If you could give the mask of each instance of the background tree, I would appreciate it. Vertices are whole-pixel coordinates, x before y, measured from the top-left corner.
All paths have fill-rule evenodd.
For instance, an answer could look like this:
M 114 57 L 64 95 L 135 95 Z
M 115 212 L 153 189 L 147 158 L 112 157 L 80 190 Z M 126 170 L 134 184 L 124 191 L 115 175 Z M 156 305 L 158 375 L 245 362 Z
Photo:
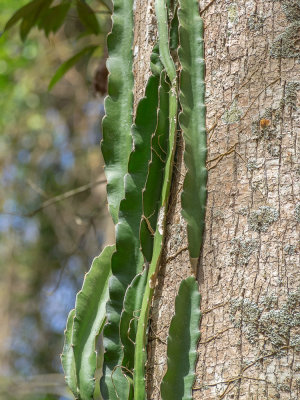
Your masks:
M 48 2 L 50 15 L 40 15 L 30 26 L 31 30 L 22 43 L 18 34 L 26 18 L 31 18 L 32 14 L 22 14 L 20 20 L 1 36 L 0 61 L 0 117 L 1 213 L 0 217 L 1 291 L 0 363 L 1 367 L 0 398 L 13 399 L 55 399 L 67 394 L 61 368 L 59 355 L 63 345 L 63 332 L 68 311 L 74 305 L 75 295 L 81 286 L 84 273 L 105 242 L 104 231 L 108 221 L 106 212 L 103 181 L 103 169 L 99 148 L 101 137 L 100 123 L 103 113 L 103 97 L 106 91 L 105 71 L 101 67 L 105 53 L 106 32 L 109 28 L 109 8 L 99 1 L 89 2 L 99 27 L 93 31 L 87 28 L 75 2 Z M 48 93 L 48 85 L 56 70 L 67 60 L 91 45 L 97 45 L 92 56 L 86 51 L 72 63 L 61 81 Z M 0 19 L 1 31 L 14 13 L 29 1 L 3 1 Z M 43 32 L 37 33 L 37 25 Z M 100 71 L 96 80 L 95 71 Z M 15 382 L 13 392 L 11 380 Z M 24 383 L 23 378 L 32 380 Z

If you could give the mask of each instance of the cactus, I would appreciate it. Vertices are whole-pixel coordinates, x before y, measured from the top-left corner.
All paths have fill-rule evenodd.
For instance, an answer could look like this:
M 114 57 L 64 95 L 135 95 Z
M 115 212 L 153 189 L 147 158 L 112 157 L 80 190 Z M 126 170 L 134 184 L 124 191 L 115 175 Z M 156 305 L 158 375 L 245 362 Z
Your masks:
M 179 8 L 176 1 L 155 0 L 155 8 L 158 24 L 158 46 L 154 47 L 151 59 L 151 74 L 146 87 L 145 96 L 138 104 L 135 120 L 132 126 L 133 90 L 132 59 L 133 27 L 133 1 L 115 0 L 112 32 L 108 38 L 109 94 L 105 102 L 106 115 L 103 121 L 103 135 L 102 150 L 105 162 L 109 208 L 116 227 L 116 245 L 106 248 L 94 262 L 77 297 L 75 309 L 71 311 L 67 323 L 62 361 L 66 375 L 66 380 L 76 399 L 91 400 L 94 392 L 96 363 L 95 340 L 99 332 L 103 330 L 105 352 L 100 387 L 103 400 L 142 400 L 146 398 L 144 370 L 146 359 L 147 323 L 165 236 L 165 228 L 176 146 L 178 103 L 180 99 L 181 109 L 179 120 L 183 133 L 185 148 L 184 158 L 187 170 L 182 197 L 182 213 L 187 222 L 190 258 L 193 265 L 197 263 L 202 243 L 206 196 L 206 182 L 207 172 L 205 168 L 206 148 L 204 91 L 203 28 L 196 0 L 179 0 Z M 190 277 L 182 282 L 176 302 L 175 315 L 171 324 L 168 345 L 168 369 L 161 387 L 164 400 L 180 398 L 190 399 L 194 375 L 196 347 L 199 334 L 200 310 L 200 296 L 195 278 Z M 172 56 L 178 47 L 181 72 L 179 80 Z M 183 339 L 182 347 L 176 338 L 178 330 Z
M 110 298 L 107 307 L 107 314 L 108 322 L 104 330 L 104 343 L 106 350 L 104 358 L 104 375 L 101 381 L 101 389 L 104 398 L 112 399 L 116 396 L 122 396 L 122 392 L 128 383 L 126 371 L 121 365 L 124 354 L 121 341 L 119 327 L 125 293 L 127 288 L 135 276 L 141 272 L 143 268 L 144 261 L 140 246 L 139 232 L 142 215 L 142 191 L 145 185 L 148 172 L 148 163 L 151 153 L 151 138 L 156 129 L 157 118 L 159 75 L 152 75 L 149 79 L 146 89 L 145 97 L 139 102 L 136 115 L 135 124 L 132 128 L 134 146 L 129 158 L 128 173 L 125 177 L 125 198 L 120 202 L 119 220 L 116 230 L 116 251 L 112 257 L 112 276 L 110 282 L 109 294 Z M 122 148 L 122 142 L 117 144 Z
M 163 379 L 161 386 L 161 392 L 162 400 L 192 400 L 192 389 L 195 379 L 195 365 L 197 357 L 197 352 L 196 350 L 200 335 L 199 327 L 201 315 L 200 310 L 200 295 L 197 282 L 194 277 L 191 276 L 181 282 L 178 294 L 175 301 L 175 314 L 172 319 L 170 326 L 167 347 L 167 371 Z
M 116 246 L 107 246 L 103 251 L 100 256 L 95 258 L 93 262 L 90 270 L 85 277 L 82 289 L 77 295 L 75 307 L 69 314 L 65 336 L 65 343 L 62 358 L 62 362 L 66 375 L 66 379 L 68 384 L 76 398 L 84 400 L 92 400 L 95 388 L 95 381 L 94 377 L 97 363 L 96 346 L 96 338 L 102 330 L 106 319 L 106 312 L 105 308 L 108 297 L 108 281 L 111 274 L 111 256 Z
M 182 214 L 187 222 L 187 228 L 190 258 L 192 267 L 196 270 L 201 248 L 204 227 L 206 199 L 207 195 L 206 188 L 207 177 L 206 162 L 206 152 L 205 107 L 205 71 L 204 54 L 203 31 L 203 22 L 199 15 L 197 0 L 179 0 L 179 8 L 178 12 L 179 26 L 179 39 L 180 45 L 178 53 L 182 69 L 180 76 L 180 102 L 182 110 L 179 116 L 179 120 L 183 135 L 185 146 L 184 159 L 187 170 L 184 182 L 182 197 Z
M 103 138 L 101 148 L 105 164 L 105 171 L 107 179 L 107 193 L 109 208 L 111 214 L 114 222 L 117 223 L 120 203 L 125 194 L 124 183 L 124 178 L 128 170 L 128 163 L 129 157 L 132 147 L 132 141 L 131 130 L 133 110 L 133 77 L 132 68 L 133 56 L 132 52 L 133 32 L 133 0 L 114 0 L 114 10 L 112 18 L 112 32 L 108 37 L 107 44 L 109 55 L 107 66 L 109 72 L 108 87 L 108 96 L 105 100 L 105 110 L 106 114 L 102 122 Z

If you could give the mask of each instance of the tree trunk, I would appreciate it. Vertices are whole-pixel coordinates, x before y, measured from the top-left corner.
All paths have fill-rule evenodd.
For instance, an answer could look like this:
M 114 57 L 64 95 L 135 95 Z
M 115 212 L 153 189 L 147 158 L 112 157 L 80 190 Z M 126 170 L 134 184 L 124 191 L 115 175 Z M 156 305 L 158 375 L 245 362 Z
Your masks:
M 298 140 L 300 124 L 299 98 L 300 80 L 300 0 L 241 0 L 234 2 L 227 0 L 201 0 L 200 5 L 205 25 L 206 90 L 207 103 L 208 165 L 209 173 L 205 239 L 197 276 L 202 296 L 201 340 L 198 347 L 197 377 L 192 398 L 209 400 L 222 399 L 300 399 L 300 314 L 299 233 L 300 212 L 299 191 L 299 144 Z M 180 193 L 183 179 L 182 142 L 178 144 L 176 173 L 173 184 L 168 225 L 168 235 L 152 308 L 148 350 L 147 385 L 149 399 L 160 399 L 159 386 L 166 369 L 166 341 L 169 325 L 174 309 L 174 300 L 181 280 L 191 274 L 188 256 L 185 224 L 180 212 Z M 156 37 L 156 26 L 153 1 L 136 0 L 135 60 L 136 100 L 142 96 L 149 69 L 149 56 Z

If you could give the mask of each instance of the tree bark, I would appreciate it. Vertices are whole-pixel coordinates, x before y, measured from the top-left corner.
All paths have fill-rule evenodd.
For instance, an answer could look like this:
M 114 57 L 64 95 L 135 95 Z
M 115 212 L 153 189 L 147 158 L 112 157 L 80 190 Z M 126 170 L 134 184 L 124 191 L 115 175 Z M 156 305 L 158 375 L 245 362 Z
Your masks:
M 201 338 L 198 348 L 197 377 L 192 398 L 209 400 L 222 399 L 300 399 L 300 308 L 299 239 L 300 205 L 299 199 L 300 61 L 300 0 L 241 0 L 234 2 L 226 0 L 200 0 L 200 7 L 205 26 L 206 86 L 209 178 L 205 238 L 197 276 L 202 294 L 202 307 Z M 180 213 L 180 195 L 184 172 L 182 157 L 183 145 L 179 139 L 168 224 L 168 235 L 152 308 L 148 350 L 147 377 L 148 399 L 160 399 L 159 385 L 166 369 L 166 342 L 169 326 L 174 310 L 174 301 L 181 280 L 191 274 L 187 248 L 185 223 Z M 156 36 L 156 27 L 152 1 L 136 0 L 135 62 L 136 101 L 142 96 L 149 68 L 149 55 Z

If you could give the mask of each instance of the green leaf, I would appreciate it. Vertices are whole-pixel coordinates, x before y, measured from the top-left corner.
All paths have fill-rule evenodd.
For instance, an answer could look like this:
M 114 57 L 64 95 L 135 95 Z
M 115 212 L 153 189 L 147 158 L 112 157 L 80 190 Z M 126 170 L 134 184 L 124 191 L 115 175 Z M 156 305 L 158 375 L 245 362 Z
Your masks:
M 177 74 L 176 73 L 176 68 L 173 60 L 170 54 L 169 41 L 168 11 L 164 0 L 155 0 L 155 10 L 157 19 L 158 31 L 158 37 L 160 57 L 172 85 L 176 78 Z
M 75 313 L 75 308 L 69 312 L 66 327 L 65 333 L 65 338 L 63 351 L 61 356 L 61 360 L 65 375 L 65 379 L 68 386 L 74 395 L 75 397 L 77 394 L 77 379 L 76 375 L 75 362 L 72 344 L 73 325 Z
M 103 328 L 106 318 L 106 304 L 108 297 L 108 283 L 111 272 L 111 259 L 112 255 L 115 250 L 115 246 L 107 246 L 98 257 L 94 259 L 90 270 L 85 277 L 82 289 L 77 295 L 75 307 L 75 315 L 74 319 L 72 340 L 76 371 L 77 383 L 77 393 L 80 399 L 85 400 L 92 400 L 95 387 L 95 373 L 97 364 L 96 345 L 96 338 Z
M 105 6 L 106 6 L 107 9 L 112 12 L 113 8 L 112 0 L 100 0 L 101 3 Z
M 153 249 L 153 235 L 150 230 L 148 224 L 150 224 L 153 230 L 155 230 L 159 208 L 160 208 L 161 193 L 164 176 L 164 172 L 165 162 L 168 145 L 169 119 L 169 93 L 170 87 L 166 79 L 166 73 L 162 72 L 160 80 L 159 99 L 159 105 L 158 120 L 156 130 L 151 142 L 151 159 L 149 166 L 147 180 L 143 194 L 143 213 L 147 220 L 144 219 L 141 221 L 140 234 L 141 245 L 144 256 L 150 262 L 152 257 Z
M 120 202 L 125 197 L 124 178 L 128 170 L 128 162 L 130 153 L 132 149 L 132 144 L 131 127 L 133 120 L 133 77 L 132 68 L 133 56 L 132 52 L 133 34 L 133 0 L 114 0 L 114 13 L 112 17 L 113 24 L 112 31 L 107 40 L 108 52 L 109 57 L 107 63 L 107 67 L 109 72 L 108 85 L 108 96 L 105 101 L 105 106 L 106 114 L 102 122 L 103 138 L 101 145 L 102 152 L 105 163 L 105 170 L 107 181 L 107 193 L 109 209 L 115 225 L 118 221 L 118 217 Z
M 120 318 L 123 307 L 123 301 L 126 290 L 135 276 L 142 271 L 144 260 L 140 247 L 139 231 L 142 214 L 142 190 L 145 186 L 148 170 L 148 164 L 151 154 L 151 138 L 155 130 L 157 122 L 159 76 L 152 75 L 148 81 L 144 98 L 138 103 L 135 124 L 132 128 L 133 144 L 133 150 L 130 155 L 127 174 L 124 180 L 125 198 L 120 202 L 119 221 L 116 227 L 116 251 L 112 258 L 112 275 L 109 292 L 110 298 L 107 308 L 108 323 L 104 330 L 104 338 L 106 350 L 104 358 L 104 375 L 101 381 L 101 391 L 104 398 L 112 400 L 117 398 L 116 393 L 120 396 L 124 388 L 124 378 L 123 374 L 127 371 L 120 369 L 123 358 L 123 350 L 120 338 Z M 124 143 L 115 141 L 114 145 L 120 152 L 124 147 Z M 127 399 L 127 388 L 125 394 L 121 399 Z M 112 373 L 114 378 L 112 383 Z
M 178 53 L 182 68 L 180 79 L 180 100 L 182 111 L 179 117 L 180 125 L 182 129 L 185 146 L 184 159 L 187 171 L 184 183 L 181 201 L 182 203 L 182 214 L 187 223 L 188 243 L 191 262 L 194 269 L 199 257 L 203 239 L 203 234 L 205 219 L 205 213 L 207 193 L 206 184 L 207 180 L 206 157 L 207 152 L 206 143 L 205 112 L 205 70 L 204 53 L 203 30 L 203 22 L 199 15 L 198 0 L 180 0 L 178 13 L 179 23 L 179 31 L 180 45 Z
M 163 68 L 163 65 L 160 59 L 158 42 L 153 48 L 152 53 L 150 59 L 150 66 L 152 74 L 156 75 L 160 75 L 161 72 Z
M 179 25 L 178 17 L 177 12 L 178 10 L 176 6 L 174 16 L 171 22 L 170 31 L 170 50 L 173 51 L 177 51 L 179 43 L 178 31 Z
M 22 41 L 25 41 L 31 29 L 36 25 L 37 25 L 40 15 L 49 8 L 53 0 L 44 0 L 44 2 L 33 12 L 28 16 L 24 17 L 20 26 L 20 34 Z
M 100 29 L 98 21 L 96 16 L 94 12 L 91 8 L 85 1 L 81 0 L 76 0 L 77 11 L 79 18 L 88 31 L 97 35 L 100 31 Z
M 38 26 L 40 30 L 41 29 L 44 30 L 46 36 L 49 37 L 48 36 L 52 31 L 53 33 L 57 32 L 65 20 L 66 16 L 71 5 L 71 2 L 66 2 L 50 8 L 39 18 Z
M 34 0 L 17 11 L 11 18 L 7 23 L 4 30 L 6 31 L 16 24 L 19 20 L 23 19 L 20 26 L 20 34 L 22 41 L 25 41 L 30 31 L 34 26 L 38 24 L 39 17 L 49 8 L 53 0 Z
M 122 363 L 123 366 L 132 371 L 134 367 L 134 355 L 135 341 L 138 317 L 140 312 L 143 295 L 145 289 L 147 277 L 147 270 L 145 267 L 144 271 L 136 276 L 128 287 L 125 294 L 124 303 L 124 307 L 122 311 L 121 319 L 120 324 L 120 334 L 122 343 L 124 347 L 124 355 Z
M 167 366 L 167 371 L 163 379 L 161 386 L 161 392 L 162 400 L 192 400 L 192 389 L 195 379 L 195 366 L 197 358 L 197 344 L 200 337 L 199 325 L 201 317 L 200 308 L 200 303 L 201 299 L 197 282 L 194 277 L 191 276 L 181 282 L 178 294 L 175 301 L 175 314 L 172 319 L 170 327 L 167 348 L 167 355 L 168 359 Z
M 16 11 L 6 24 L 4 30 L 5 32 L 9 29 L 22 19 L 27 17 L 31 17 L 29 16 L 37 13 L 44 2 L 44 0 L 33 0 Z
M 61 65 L 56 72 L 49 83 L 48 90 L 51 90 L 58 81 L 64 76 L 66 72 L 74 66 L 83 56 L 87 56 L 90 57 L 93 53 L 98 47 L 99 46 L 93 45 L 86 47 L 77 53 Z

